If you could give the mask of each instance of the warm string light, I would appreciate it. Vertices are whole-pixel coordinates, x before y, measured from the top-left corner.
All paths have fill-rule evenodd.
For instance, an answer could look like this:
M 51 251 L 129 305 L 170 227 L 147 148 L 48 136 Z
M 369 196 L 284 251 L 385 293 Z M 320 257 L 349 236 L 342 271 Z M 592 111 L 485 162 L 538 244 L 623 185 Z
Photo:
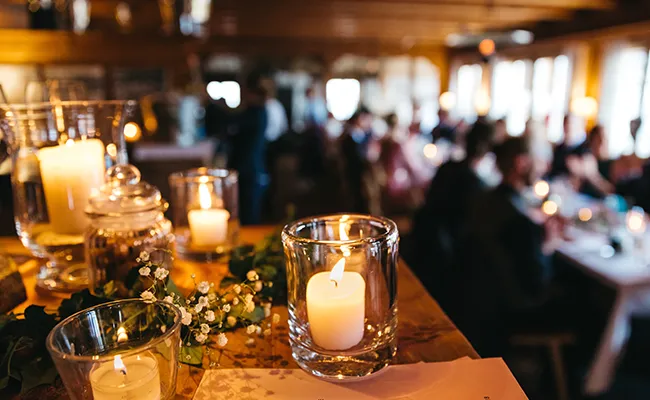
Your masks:
M 551 216 L 555 215 L 558 211 L 559 208 L 557 203 L 555 201 L 551 200 L 546 200 L 542 205 L 542 210 L 546 215 Z
M 583 222 L 588 222 L 593 217 L 593 213 L 591 209 L 587 208 L 581 208 L 578 212 L 578 218 Z
M 550 186 L 547 181 L 542 180 L 535 182 L 533 189 L 534 193 L 537 198 L 542 199 L 549 195 L 550 190 Z

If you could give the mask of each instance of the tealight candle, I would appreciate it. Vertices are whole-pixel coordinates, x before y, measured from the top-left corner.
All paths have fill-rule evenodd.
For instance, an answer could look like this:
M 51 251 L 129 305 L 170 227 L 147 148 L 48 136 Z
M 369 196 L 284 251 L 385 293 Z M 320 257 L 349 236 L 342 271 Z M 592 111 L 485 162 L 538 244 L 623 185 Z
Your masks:
M 98 139 L 90 139 L 78 141 L 68 139 L 67 143 L 57 146 L 41 148 L 38 152 L 38 156 L 42 181 L 50 223 L 54 232 L 61 234 L 82 234 L 88 226 L 88 219 L 84 211 L 92 190 L 99 189 L 104 181 L 105 166 L 104 159 L 104 147 L 102 141 Z
M 148 353 L 123 358 L 119 355 L 115 355 L 113 363 L 105 363 L 91 370 L 90 379 L 94 400 L 124 400 L 128 399 L 149 400 L 160 400 L 161 396 L 160 376 L 156 359 Z
M 345 271 L 346 258 L 341 258 L 330 272 L 320 272 L 313 275 L 307 283 L 306 296 L 307 314 L 312 338 L 315 344 L 327 350 L 343 350 L 348 349 L 356 345 L 362 340 L 364 333 L 365 305 L 365 288 L 366 284 L 362 276 L 358 272 Z
M 639 207 L 633 207 L 626 215 L 626 220 L 627 228 L 629 232 L 635 235 L 640 235 L 646 232 L 646 227 L 645 214 L 644 210 Z
M 213 208 L 213 203 L 211 194 L 208 187 L 204 182 L 199 185 L 199 199 L 200 209 L 190 210 L 188 213 L 188 221 L 193 245 L 201 247 L 214 246 L 226 242 L 228 231 L 228 222 L 230 217 L 230 213 L 224 209 L 218 208 Z

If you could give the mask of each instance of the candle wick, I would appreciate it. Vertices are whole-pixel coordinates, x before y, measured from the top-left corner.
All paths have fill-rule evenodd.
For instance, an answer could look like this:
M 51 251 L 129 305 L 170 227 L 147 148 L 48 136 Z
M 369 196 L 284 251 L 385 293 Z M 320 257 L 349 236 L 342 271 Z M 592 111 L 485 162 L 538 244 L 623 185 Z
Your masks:
M 334 279 L 330 279 L 330 281 L 334 283 L 336 288 L 338 288 L 338 282 L 335 280 Z

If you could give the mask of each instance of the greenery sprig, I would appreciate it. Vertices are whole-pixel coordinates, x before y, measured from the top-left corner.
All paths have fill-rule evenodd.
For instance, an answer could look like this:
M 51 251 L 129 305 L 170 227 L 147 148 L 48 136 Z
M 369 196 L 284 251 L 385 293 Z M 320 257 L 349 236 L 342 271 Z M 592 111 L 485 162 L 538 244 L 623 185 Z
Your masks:
M 124 283 L 108 282 L 97 296 L 85 289 L 62 301 L 57 310 L 49 310 L 41 306 L 31 305 L 21 314 L 9 313 L 0 316 L 0 391 L 19 384 L 22 394 L 42 384 L 53 384 L 58 375 L 45 346 L 45 338 L 58 322 L 79 311 L 117 299 L 139 297 L 147 301 L 167 301 L 178 306 L 182 314 L 182 335 L 181 362 L 201 366 L 206 354 L 211 368 L 219 363 L 211 357 L 215 350 L 223 348 L 228 342 L 225 332 L 244 326 L 251 342 L 255 337 L 270 335 L 272 324 L 280 322 L 277 314 L 271 315 L 272 302 L 282 302 L 286 297 L 286 275 L 280 235 L 278 231 L 255 246 L 245 245 L 232 250 L 229 262 L 230 276 L 222 280 L 219 285 L 203 281 L 194 283 L 194 289 L 185 297 L 169 277 L 169 271 L 162 267 L 162 257 L 171 257 L 171 253 L 165 250 L 157 250 L 151 253 L 141 253 L 137 260 L 139 265 L 132 270 Z M 128 291 L 117 290 L 125 287 Z

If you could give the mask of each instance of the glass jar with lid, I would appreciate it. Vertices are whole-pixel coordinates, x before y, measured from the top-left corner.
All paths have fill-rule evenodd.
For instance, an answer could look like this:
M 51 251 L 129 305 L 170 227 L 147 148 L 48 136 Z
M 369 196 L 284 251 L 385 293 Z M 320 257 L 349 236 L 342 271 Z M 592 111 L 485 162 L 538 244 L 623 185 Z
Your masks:
M 141 180 L 140 170 L 131 165 L 118 165 L 106 170 L 106 182 L 99 191 L 91 196 L 86 212 L 91 221 L 91 225 L 85 235 L 85 255 L 89 270 L 90 289 L 96 294 L 103 294 L 104 286 L 110 282 L 114 282 L 114 287 L 120 295 L 127 295 L 126 282 L 133 268 L 138 266 L 141 252 L 145 252 L 156 258 L 155 263 L 169 269 L 171 265 L 169 251 L 173 242 L 172 224 L 164 215 L 168 205 L 157 188 Z

